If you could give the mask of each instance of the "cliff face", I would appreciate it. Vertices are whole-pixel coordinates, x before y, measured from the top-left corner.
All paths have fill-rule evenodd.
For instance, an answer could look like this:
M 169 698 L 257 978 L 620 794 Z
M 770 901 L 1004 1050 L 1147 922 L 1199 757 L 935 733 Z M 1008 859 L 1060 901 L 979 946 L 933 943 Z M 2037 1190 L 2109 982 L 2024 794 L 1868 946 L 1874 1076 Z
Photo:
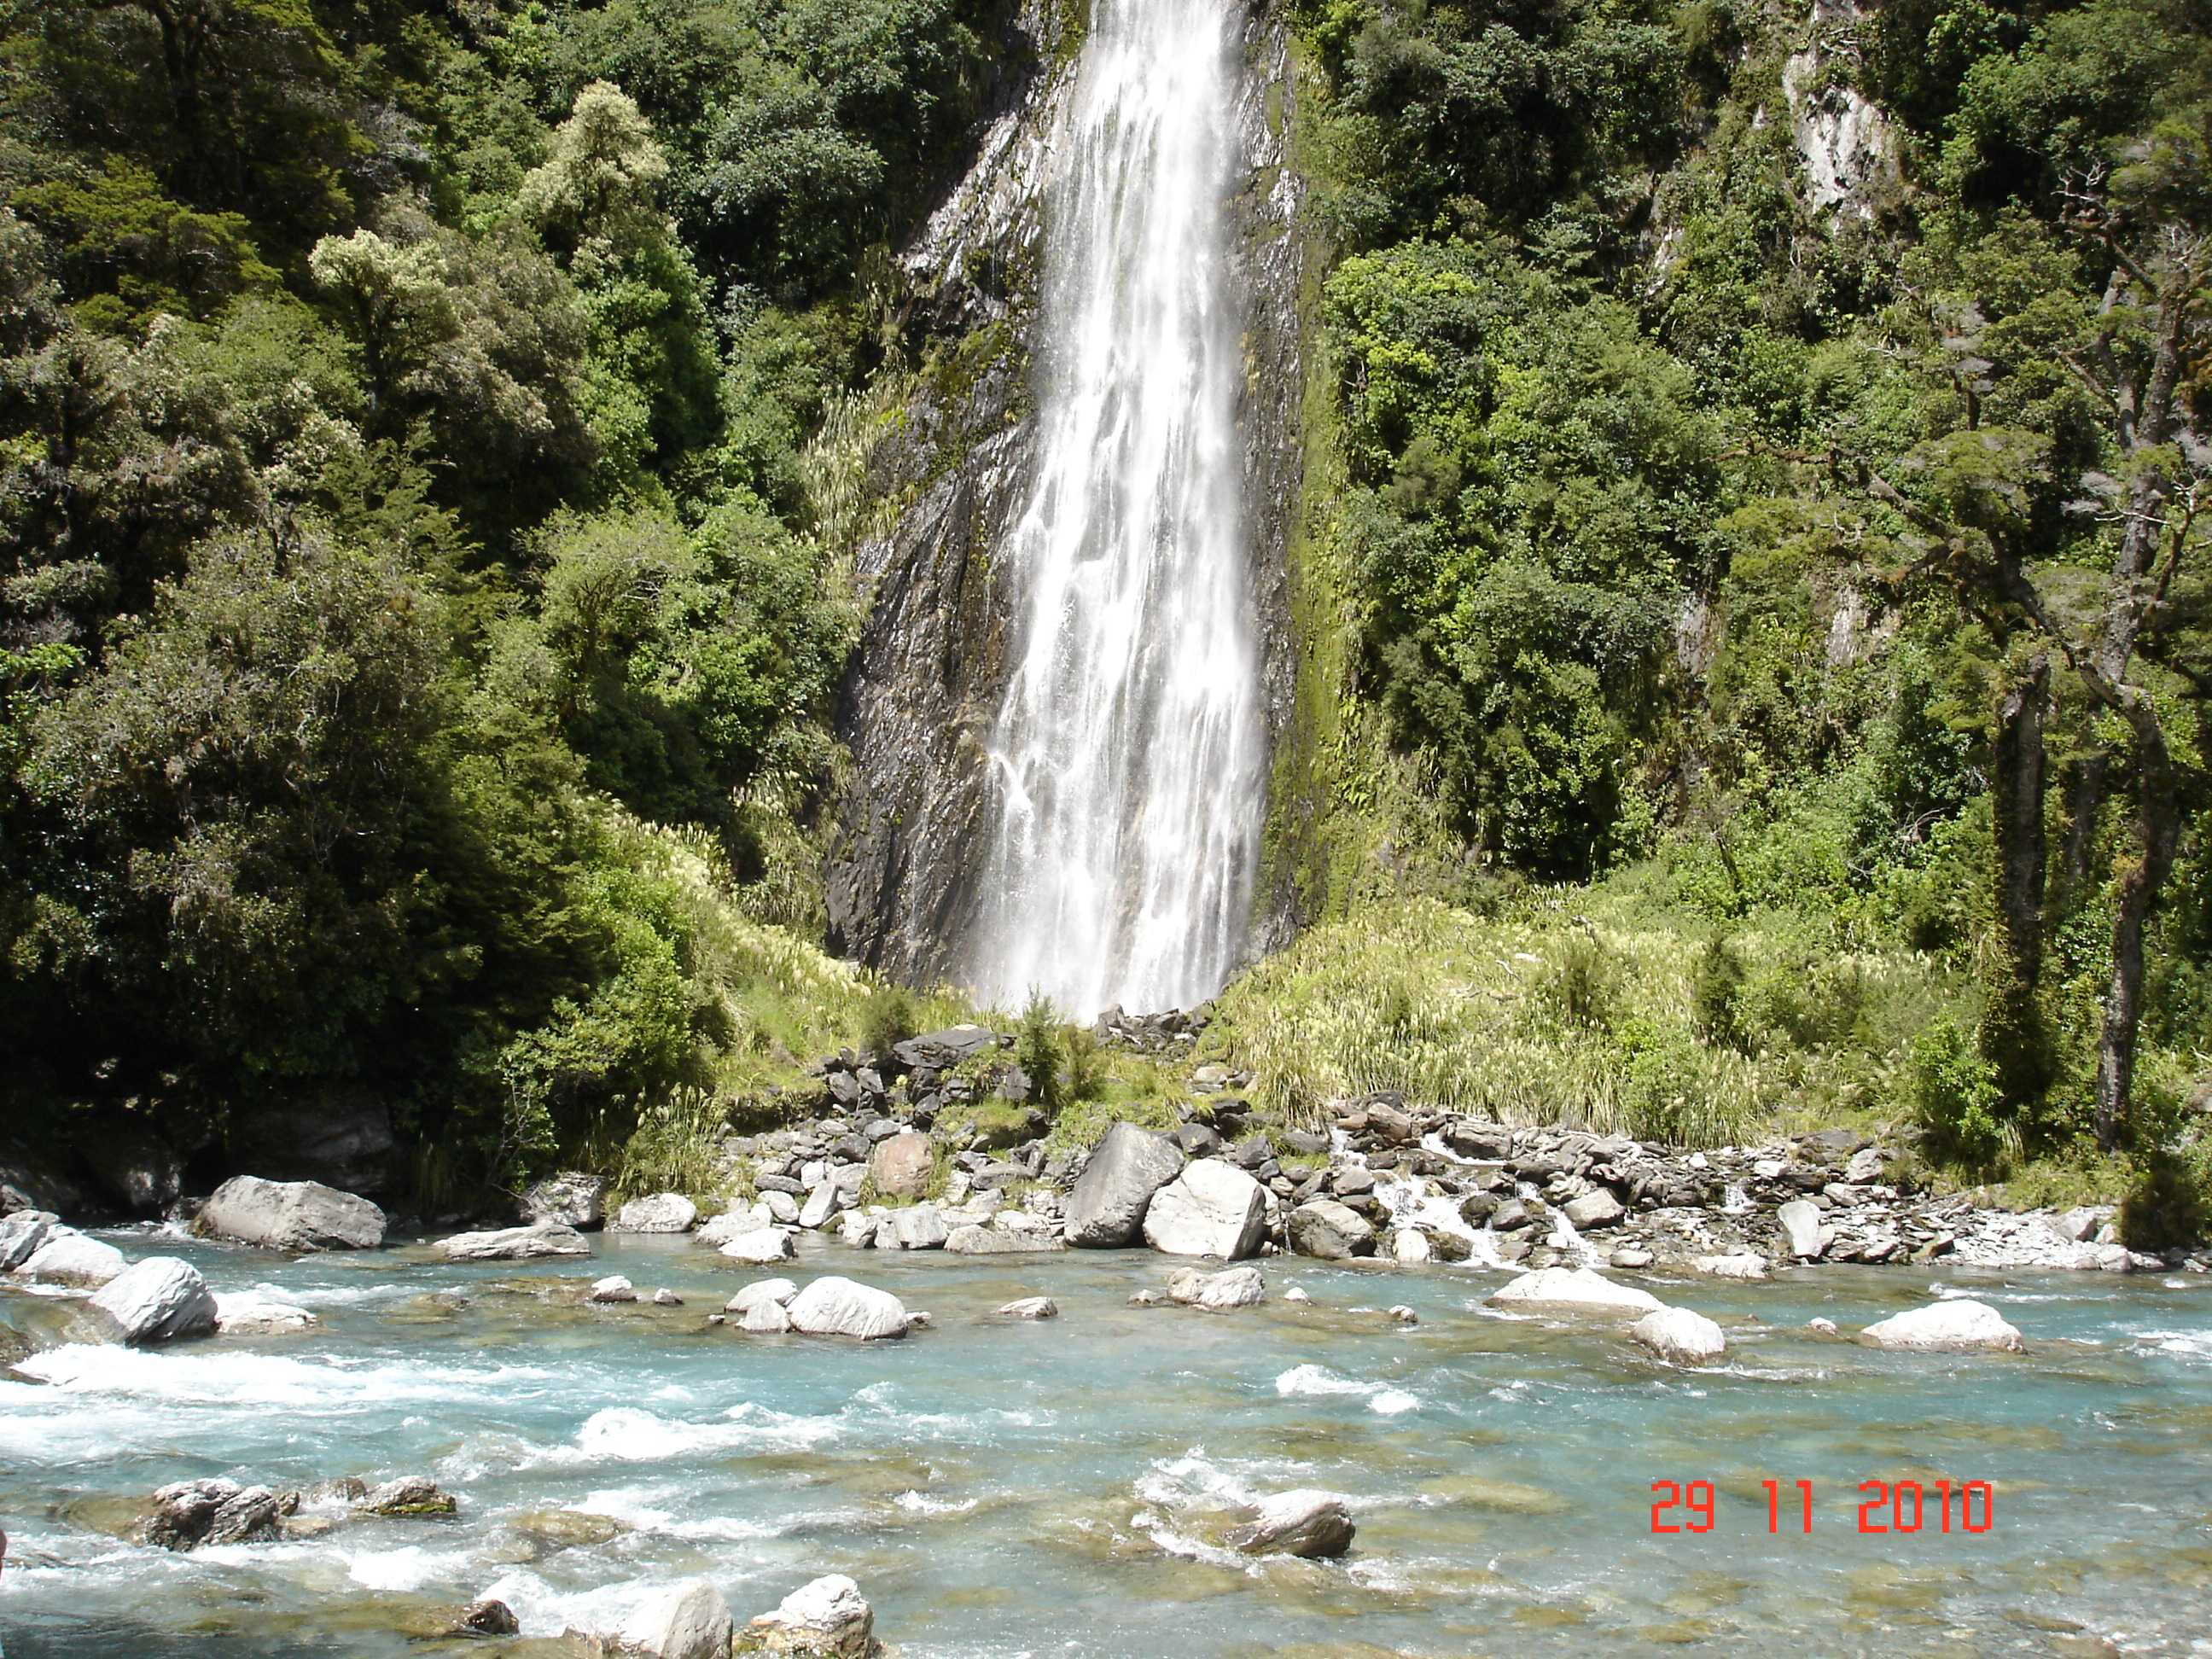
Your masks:
M 883 420 L 866 452 L 865 492 L 884 531 L 857 544 L 854 567 L 870 607 L 840 712 L 852 763 L 840 792 L 826 879 L 831 948 L 911 983 L 944 978 L 976 896 L 971 884 L 990 835 L 984 749 L 1005 690 L 1013 592 L 994 569 L 994 555 L 1027 497 L 1033 460 L 1033 356 L 1055 135 L 1072 89 L 1080 25 L 1058 7 L 1032 0 L 1019 16 L 1009 52 L 1030 66 L 1009 107 L 986 137 L 975 165 L 900 261 L 905 324 L 922 362 L 907 399 Z M 1299 191 L 1284 156 L 1291 92 L 1285 28 L 1273 3 L 1246 12 L 1237 125 L 1243 155 L 1234 200 L 1236 276 L 1248 306 L 1238 420 L 1271 741 L 1288 718 L 1295 656 L 1285 597 L 1285 549 L 1299 487 Z M 1287 917 L 1255 916 L 1255 942 L 1281 937 Z

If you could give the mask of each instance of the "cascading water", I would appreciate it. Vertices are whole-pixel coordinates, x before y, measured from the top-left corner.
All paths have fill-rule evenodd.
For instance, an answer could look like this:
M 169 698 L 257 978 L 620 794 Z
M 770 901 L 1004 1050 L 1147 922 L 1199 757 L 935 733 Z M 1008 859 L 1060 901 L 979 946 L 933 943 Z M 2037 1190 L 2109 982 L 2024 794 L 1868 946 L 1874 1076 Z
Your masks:
M 1212 994 L 1237 964 L 1246 938 L 1262 813 L 1265 753 L 1236 422 L 1241 324 L 1226 257 L 1226 198 L 1237 161 L 1229 0 L 1097 0 L 1060 143 L 1064 157 L 1052 204 L 1043 300 L 1044 368 L 1035 486 L 1001 555 L 1018 596 L 1020 630 L 990 753 L 999 816 L 964 965 L 980 994 L 1010 1006 L 1038 988 L 1072 1014 L 1184 1006 Z

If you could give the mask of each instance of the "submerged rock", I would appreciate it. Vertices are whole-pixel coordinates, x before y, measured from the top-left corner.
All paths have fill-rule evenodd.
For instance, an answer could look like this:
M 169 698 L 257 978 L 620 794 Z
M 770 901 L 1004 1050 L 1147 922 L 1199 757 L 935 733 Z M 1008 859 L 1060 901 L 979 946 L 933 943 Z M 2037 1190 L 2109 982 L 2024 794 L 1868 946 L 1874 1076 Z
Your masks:
M 449 1261 L 515 1261 L 551 1257 L 591 1256 L 592 1243 L 574 1229 L 559 1222 L 547 1221 L 524 1227 L 463 1233 L 438 1241 L 434 1247 Z
M 1116 1121 L 1095 1146 L 1066 1202 L 1065 1237 L 1071 1248 L 1123 1248 L 1139 1243 L 1148 1208 L 1158 1191 L 1181 1174 L 1186 1163 L 1183 1152 L 1171 1139 L 1126 1121 Z
M 1551 1267 L 1521 1275 L 1488 1297 L 1491 1304 L 1518 1311 L 1630 1316 L 1656 1311 L 1663 1305 L 1647 1291 L 1618 1284 L 1587 1268 Z
M 1221 1159 L 1209 1158 L 1194 1162 L 1154 1194 L 1144 1218 L 1143 1236 L 1149 1245 L 1164 1253 L 1233 1260 L 1254 1254 L 1265 1235 L 1267 1192 L 1251 1175 Z
M 909 1323 L 904 1306 L 892 1294 L 842 1277 L 831 1276 L 816 1279 L 798 1293 L 786 1308 L 793 1328 L 805 1334 L 843 1336 L 865 1340 L 903 1337 Z
M 828 1575 L 813 1580 L 786 1597 L 773 1612 L 753 1618 L 738 1635 L 734 1653 L 783 1656 L 789 1659 L 871 1659 L 881 1650 L 872 1634 L 872 1610 L 853 1580 L 844 1575 Z
M 1311 1559 L 1340 1557 L 1349 1549 L 1355 1534 L 1355 1526 L 1342 1499 L 1332 1493 L 1301 1488 L 1264 1499 L 1255 1519 L 1229 1533 L 1230 1545 L 1249 1554 L 1285 1553 Z
M 201 1233 L 273 1249 L 293 1252 L 377 1249 L 382 1245 L 386 1227 L 385 1212 L 366 1199 L 313 1182 L 272 1182 L 242 1175 L 222 1183 L 202 1208 L 194 1225 Z
M 314 1328 L 320 1322 L 307 1310 L 250 1291 L 216 1294 L 216 1328 L 220 1335 L 292 1334 Z
M 1715 1322 L 1690 1310 L 1668 1305 L 1645 1316 L 1629 1328 L 1629 1337 L 1662 1358 L 1678 1364 L 1702 1364 L 1723 1358 L 1727 1346 L 1723 1333 Z
M 177 1483 L 157 1490 L 153 1496 L 153 1510 L 145 1524 L 144 1540 L 150 1546 L 182 1553 L 202 1546 L 273 1540 L 279 1536 L 279 1522 L 289 1507 L 296 1507 L 296 1494 L 281 1495 L 264 1486 L 243 1486 L 234 1481 L 220 1478 Z
M 739 1318 L 739 1328 L 749 1334 L 778 1334 L 788 1333 L 793 1328 L 785 1303 L 763 1299 L 747 1308 Z
M 1972 1299 L 1951 1299 L 1905 1312 L 1862 1329 L 1858 1340 L 1881 1348 L 1907 1351 L 1984 1350 L 2020 1352 L 2023 1347 L 2021 1334 L 1990 1305 Z
M 735 1620 L 720 1590 L 708 1579 L 690 1580 L 650 1599 L 625 1622 L 618 1638 L 618 1651 L 657 1659 L 729 1659 Z
M 93 1297 L 90 1305 L 112 1324 L 125 1344 L 142 1346 L 210 1334 L 217 1328 L 217 1302 L 198 1270 L 178 1257 L 157 1256 L 143 1259 L 111 1280 Z
M 1167 1280 L 1167 1295 L 1176 1303 L 1210 1310 L 1222 1310 L 1257 1304 L 1265 1299 L 1265 1281 L 1260 1268 L 1247 1266 L 1208 1274 L 1195 1267 L 1176 1270 Z
M 623 1205 L 611 1224 L 611 1231 L 650 1234 L 673 1234 L 689 1231 L 699 1219 L 696 1206 L 688 1198 L 674 1193 L 663 1193 L 635 1199 Z
M 1001 1305 L 997 1311 L 1001 1316 L 1022 1320 L 1046 1320 L 1058 1317 L 1060 1310 L 1053 1298 L 1040 1296 L 1023 1298 Z

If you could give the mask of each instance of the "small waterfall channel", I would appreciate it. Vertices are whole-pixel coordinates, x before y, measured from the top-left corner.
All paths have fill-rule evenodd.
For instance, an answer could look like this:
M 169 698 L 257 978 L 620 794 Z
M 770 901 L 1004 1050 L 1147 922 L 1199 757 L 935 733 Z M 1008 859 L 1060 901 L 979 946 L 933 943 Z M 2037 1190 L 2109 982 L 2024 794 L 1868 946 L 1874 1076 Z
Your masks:
M 1442 1193 L 1428 1177 L 1399 1171 L 1377 1172 L 1374 1194 L 1398 1228 L 1428 1228 L 1467 1241 L 1471 1252 L 1464 1266 L 1518 1272 L 1498 1249 L 1498 1235 L 1487 1223 L 1477 1229 L 1461 1216 L 1457 1200 Z M 1580 1267 L 1601 1266 L 1603 1254 L 1580 1234 L 1559 1206 L 1550 1205 L 1537 1185 L 1525 1180 L 1515 1182 L 1516 1194 L 1523 1200 L 1546 1201 L 1553 1228 L 1543 1242 L 1567 1261 Z M 1431 1133 L 1421 1139 L 1420 1148 L 1454 1165 L 1472 1170 L 1476 1164 L 1452 1151 L 1438 1134 Z M 1369 1168 L 1365 1156 L 1352 1148 L 1344 1131 L 1334 1130 L 1332 1161 Z
M 1012 672 L 988 748 L 997 823 L 965 951 L 964 975 L 985 1000 L 1016 1006 L 1035 988 L 1080 1018 L 1117 1005 L 1139 1012 L 1193 1005 L 1214 993 L 1238 963 L 1245 946 L 1264 805 L 1266 752 L 1237 421 L 1242 316 L 1227 258 L 1228 195 L 1237 172 L 1237 27 L 1229 0 L 1097 0 L 1072 101 L 1054 141 L 1062 155 L 1049 206 L 1036 481 L 1000 555 L 1018 599 Z

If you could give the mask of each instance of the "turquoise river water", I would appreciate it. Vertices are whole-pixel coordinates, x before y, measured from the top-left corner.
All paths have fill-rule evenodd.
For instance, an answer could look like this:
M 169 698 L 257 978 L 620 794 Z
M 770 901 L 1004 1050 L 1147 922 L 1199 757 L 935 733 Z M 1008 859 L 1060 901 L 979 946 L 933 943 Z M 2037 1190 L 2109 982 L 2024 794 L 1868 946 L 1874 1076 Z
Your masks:
M 876 1606 L 878 1634 L 908 1656 L 1638 1652 L 1688 1643 L 1793 1653 L 2212 1652 L 2212 1282 L 2195 1278 L 1814 1270 L 1758 1285 L 1619 1274 L 1723 1323 L 1731 1363 L 1692 1372 L 1644 1358 L 1615 1330 L 1497 1316 L 1481 1304 L 1504 1275 L 1457 1267 L 1386 1272 L 1270 1261 L 1267 1304 L 1224 1316 L 1126 1303 L 1170 1265 L 1142 1251 L 987 1259 L 860 1253 L 810 1239 L 792 1277 L 836 1271 L 889 1288 L 935 1322 L 902 1343 L 748 1337 L 704 1322 L 744 1278 L 686 1242 L 607 1238 L 587 1263 L 453 1267 L 415 1249 L 300 1260 L 114 1232 L 126 1251 L 185 1254 L 220 1291 L 259 1286 L 318 1313 L 309 1334 L 199 1342 L 154 1352 L 49 1346 L 0 1386 L 0 1520 L 13 1542 L 0 1592 L 0 1638 L 10 1658 L 435 1653 L 420 1633 L 477 1595 L 507 1600 L 531 1638 L 616 1626 L 647 1586 L 708 1574 L 744 1618 L 820 1572 L 848 1572 Z M 343 1522 L 316 1538 L 171 1555 L 115 1536 L 131 1501 L 173 1480 L 218 1474 L 278 1486 L 430 1473 L 460 1500 L 457 1520 Z M 2025 1356 L 1893 1356 L 1808 1333 L 1816 1315 L 1852 1329 L 1933 1294 L 1987 1299 L 2025 1333 Z M 1345 1493 L 1360 1531 L 1341 1563 L 1243 1559 L 1213 1543 L 1237 1501 L 1295 1486 Z M 1922 1483 L 1921 1530 L 1860 1533 L 1861 1481 Z M 1654 1534 L 1652 1482 L 1712 1483 L 1711 1530 Z M 576 1306 L 578 1283 L 614 1271 L 685 1295 L 684 1308 Z M 1938 1527 L 1937 1481 L 1989 1483 L 1987 1529 Z M 4 1291 L 0 1318 L 52 1340 L 67 1313 L 55 1299 Z M 608 1518 L 555 1549 L 528 1516 L 562 1509 Z M 995 1320 L 998 1304 L 1034 1292 L 1057 1298 L 1062 1317 L 1040 1325 Z M 1778 1482 L 1780 1530 L 1770 1533 L 1766 1480 Z M 1812 1528 L 1803 1531 L 1798 1480 L 1812 1483 Z

